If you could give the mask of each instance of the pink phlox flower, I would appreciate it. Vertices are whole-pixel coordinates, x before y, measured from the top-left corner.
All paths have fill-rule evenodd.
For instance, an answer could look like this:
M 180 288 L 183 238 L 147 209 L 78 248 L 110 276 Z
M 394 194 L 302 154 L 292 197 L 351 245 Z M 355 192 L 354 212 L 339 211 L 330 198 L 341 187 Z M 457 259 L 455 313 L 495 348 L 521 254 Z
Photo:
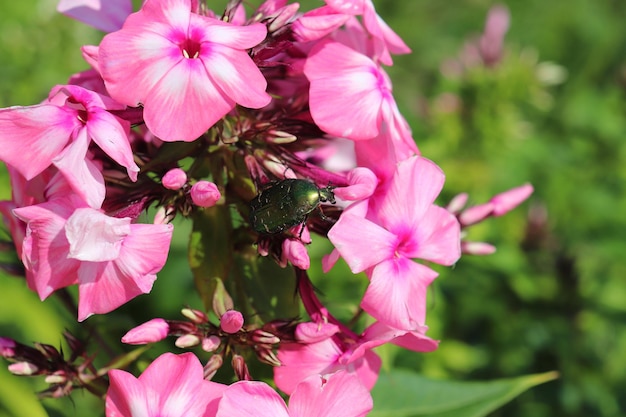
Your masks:
M 446 210 L 433 204 L 443 185 L 444 176 L 440 168 L 425 158 L 414 156 L 398 164 L 395 173 L 382 193 L 377 194 L 366 202 L 357 203 L 345 210 L 328 234 L 329 239 L 354 273 L 366 271 L 371 281 L 360 305 L 373 317 L 397 329 L 412 329 L 417 325 L 425 322 L 425 300 L 427 287 L 437 275 L 433 270 L 412 260 L 416 258 L 450 266 L 460 257 L 460 227 L 455 217 Z
M 282 365 L 274 368 L 274 377 L 276 385 L 283 391 L 289 394 L 293 392 L 300 382 L 312 375 L 329 373 L 341 370 L 356 374 L 364 385 L 369 389 L 373 387 L 377 379 L 381 364 L 379 356 L 369 349 L 361 348 L 362 340 L 356 335 L 351 332 L 339 331 L 338 327 L 332 324 L 324 323 L 302 323 L 297 327 L 298 342 L 281 344 L 277 356 Z M 301 330 L 300 326 L 305 326 Z
M 121 29 L 125 20 L 132 11 L 132 2 L 129 0 L 60 0 L 57 6 L 57 11 L 70 17 L 78 20 L 105 32 L 112 32 Z
M 219 402 L 227 386 L 203 379 L 203 369 L 202 365 L 196 356 L 191 352 L 178 355 L 166 353 L 154 360 L 138 378 L 125 371 L 115 369 L 109 372 L 110 385 L 106 397 L 106 417 L 112 417 L 197 417 L 216 417 Z
M 165 263 L 172 234 L 172 225 L 131 224 L 131 218 L 112 218 L 98 210 L 91 208 L 76 195 L 60 198 L 36 205 L 14 209 L 15 215 L 28 224 L 21 257 L 29 273 L 29 287 L 36 291 L 42 300 L 58 289 L 75 284 L 79 285 L 78 320 L 82 321 L 91 315 L 109 312 L 138 295 L 150 292 L 157 273 Z
M 374 5 L 372 0 L 325 0 L 327 5 L 337 11 L 343 13 L 350 15 L 358 15 L 362 16 L 363 24 L 373 39 L 375 46 L 376 52 L 375 56 L 385 65 L 392 65 L 392 61 L 391 54 L 405 54 L 410 53 L 410 49 L 402 40 L 384 21 L 376 12 Z
M 265 92 L 266 80 L 246 51 L 258 44 L 266 37 L 266 27 L 262 24 L 238 26 L 192 12 L 191 0 L 146 0 L 139 12 L 130 15 L 121 31 L 106 35 L 100 44 L 98 62 L 107 89 L 113 98 L 130 106 L 143 105 L 146 125 L 157 136 L 166 141 L 193 141 L 234 108 L 236 104 L 252 108 L 260 108 L 271 102 L 271 97 Z
M 312 118 L 319 127 L 329 134 L 358 141 L 374 139 L 383 135 L 383 140 L 390 140 L 395 143 L 387 146 L 409 148 L 410 152 L 402 152 L 402 156 L 409 156 L 418 152 L 407 123 L 402 116 L 393 97 L 391 81 L 385 71 L 368 57 L 338 42 L 330 41 L 322 41 L 312 49 L 305 63 L 304 72 L 310 83 L 310 110 Z
M 240 381 L 231 385 L 226 389 L 220 402 L 217 417 L 314 417 L 331 416 L 354 417 L 366 416 L 373 406 L 372 398 L 369 392 L 354 375 L 339 371 L 332 374 L 311 376 L 300 383 L 290 396 L 288 408 L 276 391 L 263 382 L 251 381 Z
M 109 98 L 87 90 L 79 86 L 67 85 L 53 88 L 47 101 L 39 105 L 24 107 L 16 107 L 0 110 L 0 159 L 13 166 L 28 180 L 40 173 L 52 163 L 63 173 L 76 193 L 80 195 L 94 207 L 99 207 L 104 199 L 104 181 L 99 167 L 88 155 L 88 149 L 91 141 L 95 142 L 102 150 L 116 162 L 125 167 L 131 180 L 136 180 L 139 169 L 134 162 L 129 140 L 130 124 L 110 113 L 111 110 L 121 110 L 126 107 Z
M 362 342 L 358 349 L 371 349 L 385 343 L 392 343 L 406 349 L 418 352 L 430 352 L 437 349 L 439 342 L 428 337 L 425 334 L 428 328 L 424 325 L 417 325 L 413 330 L 407 330 L 395 329 L 381 322 L 376 322 L 366 328 L 362 335 Z

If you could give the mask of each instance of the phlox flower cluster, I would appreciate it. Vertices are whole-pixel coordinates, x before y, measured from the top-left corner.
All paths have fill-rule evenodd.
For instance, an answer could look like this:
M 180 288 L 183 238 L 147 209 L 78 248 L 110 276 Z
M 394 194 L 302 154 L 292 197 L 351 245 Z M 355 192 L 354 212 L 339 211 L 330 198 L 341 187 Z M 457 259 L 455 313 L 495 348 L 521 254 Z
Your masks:
M 396 104 L 386 66 L 393 65 L 392 55 L 411 51 L 376 12 L 372 0 L 326 0 L 323 6 L 305 12 L 286 0 L 268 0 L 249 13 L 240 1 L 230 0 L 220 12 L 196 0 L 147 0 L 133 13 L 129 1 L 62 1 L 58 10 L 106 32 L 100 44 L 81 48 L 89 70 L 71 76 L 66 84 L 55 86 L 40 104 L 0 109 L 0 156 L 11 176 L 12 200 L 0 202 L 0 210 L 10 230 L 29 287 L 43 300 L 68 286 L 78 285 L 78 320 L 107 313 L 149 291 L 168 258 L 174 217 L 192 220 L 196 229 L 213 223 L 217 230 L 201 230 L 229 250 L 226 261 L 202 245 L 189 250 L 209 265 L 241 262 L 240 270 L 258 271 L 257 263 L 270 261 L 294 269 L 298 292 L 308 320 L 280 316 L 263 322 L 258 315 L 243 315 L 245 300 L 229 296 L 240 291 L 224 274 L 211 283 L 212 293 L 202 293 L 206 311 L 184 308 L 185 321 L 156 318 L 130 330 L 121 341 L 132 344 L 154 343 L 174 335 L 177 348 L 200 346 L 209 357 L 204 367 L 193 353 L 160 355 L 138 378 L 123 370 L 108 369 L 107 416 L 364 416 L 372 407 L 371 393 L 382 364 L 373 349 L 389 342 L 420 353 L 437 349 L 438 342 L 426 336 L 426 299 L 428 287 L 438 275 L 428 264 L 452 265 L 475 246 L 465 241 L 462 228 L 512 209 L 530 195 L 530 186 L 496 197 L 485 205 L 463 211 L 463 195 L 447 208 L 435 204 L 446 176 L 434 162 L 421 155 L 407 123 Z M 307 246 L 315 236 L 328 237 L 335 249 L 322 260 L 327 272 L 342 258 L 353 273 L 362 273 L 369 284 L 358 306 L 372 318 L 367 327 L 358 331 L 336 319 L 320 300 L 307 273 L 310 263 Z M 243 353 L 247 350 L 274 368 L 275 386 L 291 397 L 288 406 L 269 384 L 253 381 Z M 33 363 L 24 346 L 3 338 L 3 356 L 17 363 Z M 210 380 L 229 356 L 238 381 L 228 386 Z M 69 374 L 82 375 L 89 370 L 65 363 L 64 394 L 71 390 Z M 249 203 L 262 191 L 265 197 L 257 206 Z M 49 360 L 46 352 L 39 352 L 41 364 Z M 307 181 L 301 192 L 290 186 Z

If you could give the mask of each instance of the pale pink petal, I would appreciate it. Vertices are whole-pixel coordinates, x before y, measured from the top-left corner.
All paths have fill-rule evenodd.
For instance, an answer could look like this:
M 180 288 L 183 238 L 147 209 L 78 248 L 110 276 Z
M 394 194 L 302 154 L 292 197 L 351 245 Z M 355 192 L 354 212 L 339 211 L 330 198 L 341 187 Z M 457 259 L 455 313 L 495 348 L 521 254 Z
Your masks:
M 86 129 L 82 128 L 72 143 L 68 146 L 53 160 L 54 166 L 58 168 L 72 188 L 73 191 L 89 204 L 92 208 L 100 208 L 105 197 L 105 189 L 104 178 L 101 172 L 91 160 L 87 156 L 87 152 L 90 141 Z
M 170 70 L 184 60 L 180 48 L 165 37 L 171 28 L 153 23 L 125 29 L 105 36 L 100 44 L 98 62 L 108 92 L 114 99 L 126 105 L 135 107 L 142 103 L 155 86 Z
M 323 323 L 306 322 L 298 324 L 295 333 L 296 338 L 299 342 L 310 343 L 315 343 L 326 339 L 339 332 L 339 328 L 337 325 L 329 323 Z
M 293 23 L 293 30 L 294 34 L 299 41 L 304 42 L 312 41 L 320 39 L 334 31 L 343 25 L 351 17 L 343 13 L 337 13 L 334 9 L 327 6 L 323 6 L 312 10 L 298 17 Z
M 217 44 L 212 44 L 210 48 L 211 52 L 208 58 L 203 58 L 202 61 L 206 69 L 207 74 L 225 95 L 239 104 L 245 107 L 254 108 L 261 108 L 268 104 L 271 100 L 271 96 L 265 92 L 267 86 L 267 82 L 255 64 L 249 57 L 245 51 L 236 50 L 228 47 Z
M 131 277 L 138 276 L 145 274 L 154 274 L 161 270 L 167 259 L 168 253 L 173 231 L 173 225 L 169 224 L 133 224 L 131 227 L 131 234 L 124 239 L 123 246 L 120 256 L 115 262 L 118 268 L 126 275 Z M 143 288 L 145 293 L 151 289 L 147 286 Z
M 90 109 L 89 119 L 86 125 L 88 133 L 91 138 L 106 154 L 119 164 L 125 167 L 129 176 L 132 181 L 136 181 L 139 168 L 134 161 L 132 150 L 130 146 L 129 138 L 130 126 L 129 122 L 123 120 L 116 117 L 104 110 Z
M 69 257 L 79 260 L 95 262 L 110 261 L 116 259 L 119 255 L 122 245 L 123 239 L 130 233 L 131 227 L 129 218 L 115 218 L 108 216 L 97 210 L 89 208 L 79 208 L 69 217 L 65 226 L 65 233 L 70 246 Z
M 162 140 L 171 141 L 179 140 L 190 141 L 194 140 L 204 133 L 216 122 L 235 106 L 235 102 L 218 90 L 212 83 L 207 80 L 208 76 L 201 60 L 184 59 L 168 71 L 145 99 L 144 106 L 144 118 L 149 129 Z M 162 117 L 165 113 L 169 117 Z M 176 123 L 171 122 L 176 119 Z
M 0 110 L 0 159 L 13 167 L 28 180 L 40 173 L 51 164 L 53 159 L 61 152 L 70 139 L 72 132 L 81 125 L 72 111 L 52 105 L 45 104 L 31 107 L 15 107 Z
M 130 416 L 137 417 L 152 417 L 149 413 L 149 401 L 152 401 L 142 383 L 129 373 L 121 370 L 113 369 L 108 374 L 110 382 L 105 405 L 107 417 L 126 417 Z
M 129 0 L 61 0 L 57 6 L 57 11 L 61 13 L 85 23 L 105 32 L 112 32 L 121 29 L 125 19 L 132 11 L 132 2 Z
M 430 160 L 418 156 L 414 156 L 398 164 L 389 188 L 382 203 L 378 214 L 386 228 L 392 232 L 396 229 L 403 230 L 406 226 L 413 227 L 422 227 L 422 217 L 432 204 L 443 187 L 445 177 L 442 170 Z
M 397 245 L 397 237 L 371 221 L 347 213 L 343 213 L 336 224 L 329 230 L 328 237 L 342 257 L 348 264 L 353 273 L 357 273 L 377 264 L 383 260 L 392 258 Z
M 300 383 L 290 398 L 289 408 L 291 417 L 358 417 L 365 416 L 373 407 L 373 402 L 370 393 L 355 375 L 342 371 L 329 375 L 313 376 Z
M 423 324 L 425 320 L 427 287 L 438 274 L 429 268 L 405 258 L 397 258 L 379 264 L 373 270 L 370 283 L 361 302 L 361 307 L 369 314 L 380 321 L 400 330 L 413 329 L 416 323 Z
M 298 384 L 304 379 L 312 375 L 327 373 L 339 369 L 338 360 L 343 353 L 331 337 L 316 343 L 303 344 L 295 343 L 281 344 L 277 356 L 282 365 L 274 368 L 274 380 L 279 389 L 288 394 L 291 394 Z
M 313 48 L 306 61 L 304 71 L 311 84 L 310 89 L 310 100 L 311 114 L 316 123 L 324 130 L 331 134 L 356 140 L 369 139 L 378 135 L 382 117 L 380 110 L 383 101 L 388 93 L 388 86 L 381 80 L 381 76 L 375 64 L 367 57 L 337 42 L 324 42 Z
M 215 415 L 215 410 L 212 414 L 208 411 L 217 409 L 217 403 L 226 386 L 218 383 L 203 380 L 203 366 L 193 353 L 189 352 L 179 355 L 166 353 L 158 357 L 142 374 L 139 379 L 151 393 L 159 393 L 159 401 L 154 401 L 151 405 L 151 409 L 156 413 L 153 415 L 172 416 L 196 416 L 207 417 Z
M 203 27 L 202 41 L 225 45 L 232 49 L 243 50 L 251 48 L 262 42 L 265 38 L 267 33 L 266 25 L 258 23 L 242 26 L 230 24 L 222 21 L 193 14 L 191 18 L 190 26 L 196 24 Z
M 486 202 L 488 203 L 473 206 L 463 211 L 458 217 L 460 224 L 465 227 L 475 224 L 482 221 L 488 217 L 493 212 L 494 206 L 491 202 Z
M 443 208 L 436 206 L 432 206 L 424 215 L 420 224 L 417 229 L 415 238 L 417 243 L 416 250 L 405 254 L 406 257 L 428 260 L 443 265 L 452 265 L 459 259 L 461 254 L 460 243 L 460 226 L 455 216 Z
M 217 417 L 289 417 L 290 415 L 284 402 L 280 396 L 271 388 L 266 384 L 262 382 L 252 381 L 240 381 L 231 385 L 226 389 L 220 402 Z
M 129 277 L 120 272 L 113 262 L 96 263 L 92 262 L 81 262 L 78 270 L 79 290 L 78 313 L 78 321 L 83 321 L 94 314 L 105 314 L 113 310 L 139 295 L 148 292 L 156 278 L 156 275 L 146 275 L 138 277 Z M 141 287 L 135 282 L 141 282 Z M 144 291 L 147 286 L 148 290 Z

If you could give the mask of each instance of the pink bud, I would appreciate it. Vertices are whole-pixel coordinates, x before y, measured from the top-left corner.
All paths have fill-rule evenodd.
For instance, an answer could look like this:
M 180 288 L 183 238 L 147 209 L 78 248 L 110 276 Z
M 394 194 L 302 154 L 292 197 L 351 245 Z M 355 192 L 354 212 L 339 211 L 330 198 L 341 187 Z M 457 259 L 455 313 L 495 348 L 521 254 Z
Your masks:
M 199 310 L 188 308 L 183 308 L 181 311 L 182 315 L 187 318 L 193 322 L 197 324 L 200 324 L 208 322 L 208 318 L 206 314 L 203 312 Z
M 472 255 L 488 255 L 492 254 L 496 251 L 496 247 L 490 244 L 482 242 L 471 242 L 461 241 L 461 247 L 462 253 Z
M 166 188 L 172 190 L 178 190 L 182 188 L 186 184 L 187 180 L 187 174 L 181 168 L 175 168 L 168 171 L 162 178 L 162 185 Z
M 188 335 L 179 336 L 175 342 L 175 345 L 180 348 L 187 348 L 194 347 L 200 344 L 201 341 L 200 341 L 199 337 L 193 334 L 186 334 Z
M 477 223 L 482 221 L 491 215 L 493 208 L 493 204 L 491 202 L 471 207 L 463 211 L 458 217 L 459 222 L 463 228 Z
M 0 356 L 7 358 L 9 358 L 15 356 L 15 352 L 16 342 L 12 339 L 4 337 L 0 337 Z
M 9 365 L 8 370 L 15 375 L 28 376 L 36 374 L 39 370 L 37 366 L 29 362 L 17 362 Z
M 127 332 L 122 338 L 121 341 L 127 344 L 138 345 L 156 342 L 164 339 L 168 335 L 169 329 L 168 323 L 163 319 L 159 318 L 155 318 L 136 327 Z
M 221 198 L 221 194 L 217 187 L 214 183 L 207 181 L 199 181 L 193 185 L 190 192 L 192 200 L 194 204 L 200 207 L 211 207 L 215 205 L 217 201 Z
M 222 365 L 223 363 L 223 356 L 216 354 L 212 355 L 203 369 L 203 375 L 205 380 L 211 380 L 212 378 Z
M 447 206 L 446 209 L 453 214 L 457 214 L 460 213 L 467 203 L 468 199 L 468 193 L 461 193 L 452 198 L 452 199 Z
M 228 310 L 221 316 L 220 321 L 220 328 L 225 332 L 231 334 L 237 333 L 242 327 L 244 322 L 244 318 L 241 312 L 234 310 Z
M 47 384 L 61 384 L 66 383 L 68 379 L 65 373 L 61 371 L 50 375 L 47 375 L 44 380 Z
M 204 337 L 201 343 L 201 349 L 207 352 L 212 352 L 214 351 L 220 346 L 221 340 L 220 338 L 214 335 L 209 336 L 205 338 Z
M 500 216 L 515 208 L 529 197 L 533 191 L 532 185 L 528 184 L 523 184 L 525 185 L 508 190 L 493 197 L 490 201 L 494 205 L 493 214 L 495 216 Z

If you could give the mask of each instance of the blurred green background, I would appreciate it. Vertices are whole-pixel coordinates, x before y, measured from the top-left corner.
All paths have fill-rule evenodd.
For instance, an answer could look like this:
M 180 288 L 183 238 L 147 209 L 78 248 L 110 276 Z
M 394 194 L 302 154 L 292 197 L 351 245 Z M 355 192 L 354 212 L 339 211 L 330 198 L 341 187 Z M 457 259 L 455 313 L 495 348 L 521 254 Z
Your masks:
M 412 127 L 422 154 L 440 164 L 448 176 L 441 204 L 460 192 L 468 191 L 473 205 L 485 202 L 494 194 L 529 181 L 536 189 L 529 202 L 508 215 L 469 229 L 470 240 L 492 242 L 499 250 L 489 257 L 465 257 L 451 270 L 443 269 L 430 294 L 428 320 L 430 335 L 443 341 L 438 351 L 424 356 L 387 348 L 380 353 L 394 366 L 421 370 L 425 375 L 459 380 L 499 378 L 555 370 L 561 373 L 560 379 L 527 392 L 492 415 L 503 416 L 618 416 L 626 414 L 626 149 L 626 2 L 618 0 L 505 1 L 512 18 L 501 61 L 491 67 L 473 63 L 458 70 L 464 45 L 482 32 L 486 15 L 494 2 L 483 0 L 459 0 L 452 3 L 433 0 L 375 0 L 379 13 L 413 50 L 411 55 L 394 57 L 395 67 L 389 68 L 399 105 Z M 43 99 L 54 84 L 65 83 L 70 74 L 87 68 L 80 55 L 81 44 L 98 44 L 101 33 L 55 13 L 56 0 L 4 2 L 0 16 L 0 107 L 34 104 Z M 27 343 L 38 340 L 58 346 L 62 329 L 75 324 L 54 299 L 42 303 L 17 279 L 1 275 L 0 333 Z M 127 308 L 142 310 L 140 320 L 158 316 L 174 318 L 182 304 L 200 305 L 197 299 L 186 296 L 193 286 L 185 261 L 185 231 L 179 229 L 168 265 L 149 297 L 140 297 Z M 0 365 L 0 415 L 46 415 L 31 404 L 31 381 L 10 376 Z M 364 286 L 364 281 L 342 273 L 345 267 L 323 277 L 316 266 L 310 275 L 329 300 L 352 300 Z M 76 392 L 71 400 L 45 401 L 48 415 L 83 415 L 97 405 L 84 393 Z M 88 321 L 92 326 L 107 320 L 115 325 L 110 338 L 115 341 L 131 325 L 123 308 L 106 318 L 94 317 Z M 4 175 L 0 195 L 4 200 L 11 195 Z M 313 250 L 319 257 L 329 249 L 318 243 Z M 208 3 L 219 11 L 224 2 L 213 0 Z M 36 390 L 46 387 L 39 381 Z

